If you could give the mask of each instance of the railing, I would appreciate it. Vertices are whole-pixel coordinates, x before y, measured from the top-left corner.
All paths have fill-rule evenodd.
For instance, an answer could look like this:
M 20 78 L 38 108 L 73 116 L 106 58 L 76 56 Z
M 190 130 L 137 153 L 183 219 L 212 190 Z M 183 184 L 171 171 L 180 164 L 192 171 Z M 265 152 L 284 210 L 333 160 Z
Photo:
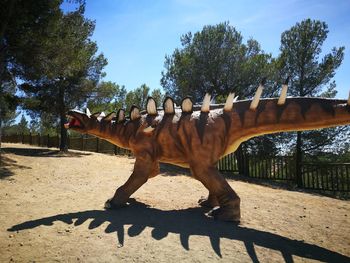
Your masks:
M 304 163 L 302 167 L 302 180 L 304 188 L 320 190 L 342 192 L 350 192 L 350 163 Z
M 293 156 L 286 156 L 264 157 L 264 158 L 257 156 L 250 156 L 248 161 L 249 165 L 249 176 L 254 178 L 267 179 L 287 181 L 295 181 L 295 164 Z
M 218 170 L 226 172 L 230 172 L 234 174 L 239 174 L 239 166 L 241 166 L 244 175 L 254 178 L 283 181 L 296 182 L 295 167 L 295 159 L 290 156 L 276 156 L 272 157 L 250 156 L 244 156 L 239 164 L 235 154 L 229 154 L 218 161 Z M 308 189 L 336 192 L 345 192 L 350 193 L 350 163 L 302 163 L 302 183 L 301 187 Z M 80 136 L 82 137 L 68 137 L 68 148 L 78 150 L 121 155 L 132 155 L 131 151 L 120 148 L 104 140 L 94 137 Z M 21 143 L 42 146 L 59 148 L 60 140 L 59 136 L 47 136 L 33 135 L 3 135 L 2 142 Z

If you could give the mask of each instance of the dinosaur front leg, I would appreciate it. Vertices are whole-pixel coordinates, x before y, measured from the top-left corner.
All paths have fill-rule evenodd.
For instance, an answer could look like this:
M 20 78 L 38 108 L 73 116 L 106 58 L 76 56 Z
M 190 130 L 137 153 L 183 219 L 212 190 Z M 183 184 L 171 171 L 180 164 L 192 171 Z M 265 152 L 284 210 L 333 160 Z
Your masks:
M 140 157 L 136 157 L 136 159 L 133 172 L 125 184 L 118 188 L 115 193 L 114 196 L 105 203 L 105 208 L 110 209 L 118 208 L 126 206 L 129 197 L 145 183 L 146 183 L 149 178 L 156 176 L 159 172 L 159 165 L 157 161 L 152 160 L 152 158 L 148 156 L 144 156 Z
M 218 202 L 220 207 L 212 210 L 212 211 L 208 213 L 216 219 L 226 221 L 240 221 L 240 199 L 233 189 L 229 185 L 224 177 L 220 174 L 215 166 L 209 167 L 204 167 L 200 165 L 192 165 L 191 168 L 192 173 L 195 178 L 202 182 L 205 187 L 209 190 L 209 195 L 214 195 Z
M 213 208 L 220 205 L 219 204 L 219 203 L 216 196 L 214 194 L 209 192 L 209 193 L 208 197 L 203 197 L 198 200 L 199 205 L 203 207 Z

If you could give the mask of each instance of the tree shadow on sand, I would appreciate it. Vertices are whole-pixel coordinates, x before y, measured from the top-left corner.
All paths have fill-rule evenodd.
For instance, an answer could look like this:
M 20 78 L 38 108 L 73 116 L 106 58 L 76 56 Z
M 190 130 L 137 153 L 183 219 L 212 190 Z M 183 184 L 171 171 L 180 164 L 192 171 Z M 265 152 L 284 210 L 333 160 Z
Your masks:
M 187 250 L 190 250 L 189 238 L 191 235 L 202 236 L 207 236 L 215 253 L 221 257 L 220 238 L 224 238 L 243 242 L 250 257 L 253 262 L 259 262 L 255 249 L 255 245 L 273 250 L 280 251 L 284 258 L 285 262 L 293 262 L 293 255 L 308 259 L 312 259 L 327 262 L 350 262 L 350 258 L 339 253 L 311 244 L 306 243 L 302 241 L 294 240 L 272 233 L 244 227 L 227 222 L 216 221 L 210 218 L 203 216 L 203 210 L 199 207 L 180 210 L 163 211 L 155 208 L 151 208 L 144 204 L 130 198 L 130 206 L 119 210 L 92 210 L 62 214 L 52 216 L 25 222 L 11 227 L 8 231 L 19 231 L 45 225 L 46 226 L 53 225 L 54 221 L 59 221 L 77 226 L 82 224 L 88 220 L 92 220 L 87 228 L 92 229 L 99 227 L 106 222 L 110 222 L 104 231 L 108 233 L 116 232 L 119 244 L 124 245 L 125 225 L 132 225 L 127 229 L 127 234 L 131 237 L 139 235 L 142 231 L 148 227 L 153 228 L 151 233 L 153 238 L 157 240 L 163 239 L 170 233 L 179 234 L 180 242 L 183 248 Z
M 25 148 L 5 147 L 3 148 L 2 148 L 4 153 L 9 153 L 21 156 L 43 157 L 79 157 L 91 155 L 90 153 L 76 152 L 70 151 L 66 153 L 62 152 L 58 150 L 54 150 L 45 148 Z
M 4 179 L 13 175 L 14 175 L 13 169 L 30 169 L 32 168 L 23 165 L 19 165 L 16 160 L 14 160 L 6 156 L 2 155 L 1 157 L 0 164 L 1 162 L 0 169 L 0 179 Z

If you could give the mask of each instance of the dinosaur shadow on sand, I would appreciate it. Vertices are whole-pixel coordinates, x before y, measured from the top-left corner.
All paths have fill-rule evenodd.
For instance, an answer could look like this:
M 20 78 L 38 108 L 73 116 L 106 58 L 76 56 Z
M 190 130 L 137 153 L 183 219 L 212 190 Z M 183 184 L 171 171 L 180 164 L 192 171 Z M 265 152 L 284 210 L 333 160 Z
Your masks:
M 179 234 L 181 246 L 185 249 L 190 250 L 189 237 L 192 235 L 208 237 L 212 247 L 216 254 L 221 258 L 220 238 L 224 238 L 243 242 L 250 257 L 253 262 L 259 262 L 254 246 L 258 246 L 273 250 L 280 251 L 286 262 L 293 262 L 293 255 L 307 259 L 318 260 L 324 262 L 350 262 L 350 258 L 341 254 L 316 245 L 306 243 L 302 241 L 294 240 L 275 234 L 259 230 L 244 227 L 227 222 L 216 221 L 210 218 L 203 216 L 203 209 L 198 207 L 178 210 L 163 211 L 155 208 L 151 208 L 144 204 L 133 199 L 130 199 L 130 206 L 119 210 L 91 210 L 71 213 L 61 214 L 25 222 L 11 227 L 8 231 L 19 231 L 33 228 L 44 225 L 47 226 L 53 225 L 54 221 L 59 221 L 77 226 L 82 224 L 88 220 L 92 220 L 87 228 L 92 229 L 97 228 L 107 221 L 109 224 L 104 231 L 108 233 L 116 232 L 119 244 L 124 246 L 124 236 L 125 234 L 124 225 L 132 225 L 127 229 L 127 234 L 131 237 L 139 235 L 142 231 L 148 227 L 153 228 L 152 233 L 152 237 L 157 240 L 163 239 L 170 233 Z

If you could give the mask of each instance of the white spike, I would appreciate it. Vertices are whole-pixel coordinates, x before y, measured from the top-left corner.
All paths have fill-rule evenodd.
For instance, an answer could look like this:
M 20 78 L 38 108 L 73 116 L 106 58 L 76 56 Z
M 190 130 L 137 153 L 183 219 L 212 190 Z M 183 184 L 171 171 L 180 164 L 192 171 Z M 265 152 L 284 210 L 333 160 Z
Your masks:
M 259 103 L 260 98 L 263 90 L 263 86 L 261 85 L 259 85 L 259 86 L 251 103 L 250 108 L 251 110 L 255 110 L 257 107 Z
M 151 126 L 148 127 L 143 130 L 143 132 L 147 133 L 151 132 L 156 128 L 154 128 Z
M 120 122 L 125 120 L 125 111 L 121 109 L 118 111 L 117 121 Z
M 287 95 L 288 86 L 287 84 L 283 84 L 282 87 L 281 93 L 277 103 L 279 105 L 283 105 L 285 103 Z
M 227 98 L 224 108 L 224 111 L 231 111 L 233 107 L 233 103 L 235 94 L 234 93 L 230 93 Z
M 349 95 L 347 103 L 350 107 L 350 92 L 349 90 Z
M 106 116 L 104 112 L 101 112 L 99 116 L 97 118 L 98 121 L 100 121 Z
M 86 114 L 90 119 L 91 113 L 90 111 L 87 107 L 86 109 Z
M 171 98 L 167 98 L 164 103 L 164 112 L 167 114 L 171 114 L 175 113 L 174 104 L 173 100 Z
M 237 101 L 239 96 L 236 96 L 233 101 L 234 102 L 236 102 Z
M 134 107 L 131 112 L 130 115 L 131 120 L 133 120 L 137 119 L 141 116 L 140 113 L 139 109 L 136 107 Z
M 157 110 L 156 103 L 154 99 L 150 97 L 147 102 L 146 109 L 148 114 L 152 115 L 156 115 L 157 114 Z
M 182 106 L 181 104 L 182 108 L 181 106 L 183 112 L 191 112 L 192 110 L 193 103 L 192 102 L 190 98 L 185 98 L 182 102 Z
M 201 108 L 201 112 L 209 112 L 210 108 L 210 104 L 211 96 L 209 93 L 206 93 L 204 99 L 203 98 L 203 103 Z

